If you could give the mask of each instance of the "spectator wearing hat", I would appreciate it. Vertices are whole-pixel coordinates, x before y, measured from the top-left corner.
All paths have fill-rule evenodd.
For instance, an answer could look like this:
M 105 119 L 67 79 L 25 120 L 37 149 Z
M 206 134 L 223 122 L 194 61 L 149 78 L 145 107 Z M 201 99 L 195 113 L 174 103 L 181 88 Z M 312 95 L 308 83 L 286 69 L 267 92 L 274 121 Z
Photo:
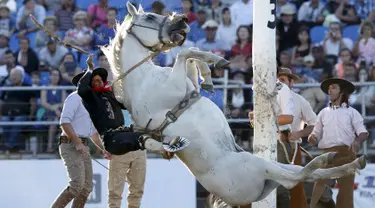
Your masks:
M 47 16 L 44 20 L 43 25 L 46 29 L 54 34 L 58 37 L 62 38 L 61 30 L 60 32 L 58 29 L 57 24 L 57 20 L 55 16 Z M 39 30 L 36 35 L 36 50 L 39 51 L 44 47 L 45 47 L 50 40 L 50 36 L 45 32 L 43 30 Z
M 319 0 L 308 0 L 310 1 L 305 1 L 301 6 L 298 11 L 298 15 L 297 20 L 302 24 L 306 24 L 311 27 L 315 26 L 322 23 L 324 21 L 318 21 L 318 18 L 324 8 L 324 4 Z
M 331 163 L 325 167 L 328 168 L 339 166 L 352 162 L 356 159 L 356 155 L 359 151 L 363 142 L 367 140 L 368 134 L 363 122 L 363 119 L 359 112 L 350 106 L 349 105 L 349 97 L 355 90 L 355 86 L 349 81 L 339 78 L 331 78 L 324 80 L 321 84 L 321 88 L 324 93 L 328 95 L 330 101 L 329 105 L 318 114 L 314 128 L 308 139 L 309 143 L 316 145 L 325 152 L 337 152 Z M 337 179 L 339 189 L 336 201 L 336 207 L 345 208 L 354 208 L 353 200 L 354 182 L 355 174 L 354 174 Z M 325 189 L 326 180 L 315 182 L 310 207 L 313 208 L 317 207 L 317 205 Z
M 190 31 L 187 35 L 187 39 L 192 41 L 195 42 L 203 38 L 205 38 L 206 34 L 205 30 L 202 27 L 204 23 L 205 23 L 207 19 L 207 15 L 204 9 L 201 9 L 197 11 L 197 20 L 193 21 L 189 26 L 190 26 Z
M 253 24 L 253 0 L 238 0 L 237 2 L 233 3 L 231 7 L 230 6 L 231 18 L 234 24 L 239 25 L 247 25 L 249 26 Z
M 292 95 L 293 95 L 294 107 L 293 121 L 291 125 L 291 132 L 289 136 L 289 142 L 294 142 L 295 144 L 292 151 L 293 153 L 297 147 L 297 152 L 294 163 L 296 165 L 302 165 L 302 160 L 301 149 L 299 148 L 299 144 L 302 143 L 302 138 L 309 136 L 313 129 L 316 118 L 316 115 L 313 110 L 308 101 L 300 95 L 296 93 L 291 90 Z M 298 183 L 294 188 L 290 190 L 291 198 L 290 204 L 290 208 L 306 208 L 307 206 L 306 194 L 304 190 L 304 183 Z M 280 67 L 278 70 L 278 80 L 287 85 L 291 89 L 296 81 L 300 78 L 293 74 L 290 69 Z M 294 155 L 290 155 L 290 159 L 292 159 Z M 304 128 L 305 124 L 308 125 Z
M 13 22 L 13 20 L 10 16 L 10 9 L 4 4 L 0 4 L 0 34 L 7 35 L 5 36 L 10 37 L 13 33 L 15 30 L 15 22 Z
M 196 42 L 196 47 L 204 51 L 223 50 L 227 51 L 230 50 L 230 46 L 227 43 L 216 38 L 216 33 L 218 25 L 215 20 L 208 20 L 203 24 L 202 29 L 204 29 L 206 34 L 206 37 Z
M 44 61 L 45 62 L 50 66 L 56 69 L 58 69 L 60 65 L 62 59 L 69 51 L 67 48 L 61 45 L 56 43 L 53 39 L 49 39 L 48 43 L 47 41 L 47 46 L 43 47 L 40 51 L 39 55 L 40 61 Z
M 282 40 L 280 43 L 280 51 L 288 50 L 289 49 L 296 45 L 297 45 L 297 39 L 298 35 L 299 25 L 295 19 L 295 11 L 292 6 L 289 5 L 285 5 L 281 7 L 281 20 L 277 25 L 277 29 L 280 33 L 280 39 Z
M 73 16 L 78 10 L 77 8 L 74 0 L 61 0 L 61 8 L 55 12 L 55 15 L 58 21 L 57 27 L 58 25 L 59 30 L 66 31 L 74 28 Z
M 16 28 L 18 31 L 17 37 L 22 37 L 27 34 L 38 30 L 38 28 L 34 22 L 30 19 L 29 15 L 31 14 L 35 17 L 38 22 L 44 22 L 44 20 L 46 16 L 46 11 L 44 7 L 40 5 L 36 4 L 35 0 L 23 0 L 23 6 L 18 10 L 16 20 Z
M 183 14 L 185 14 L 188 19 L 188 24 L 190 24 L 197 20 L 198 20 L 197 16 L 193 11 L 194 9 L 193 5 L 193 1 L 191 0 L 182 0 L 182 4 Z M 206 14 L 205 11 L 200 9 L 199 8 L 198 13 L 201 12 L 201 16 L 202 15 L 203 12 L 205 16 Z M 203 21 L 202 19 L 201 21 L 201 25 L 205 22 L 206 18 L 206 16 Z
M 287 5 L 291 6 L 292 8 L 293 6 L 294 11 L 297 11 L 296 5 L 290 2 L 290 0 L 279 0 L 277 1 L 276 10 L 276 17 L 279 18 L 280 18 L 281 14 L 281 7 Z
M 5 0 L 5 3 L 3 0 L 3 4 L 8 7 L 11 13 L 16 12 L 17 12 L 17 4 L 16 0 Z
M 296 67 L 294 71 L 295 71 L 295 75 L 299 77 L 299 79 L 294 81 L 304 83 L 308 83 L 309 81 L 307 80 L 312 79 L 316 80 L 315 78 L 317 77 L 314 72 L 312 68 L 314 61 L 314 59 L 312 55 L 308 55 L 303 58 L 303 64 L 305 64 L 301 67 Z

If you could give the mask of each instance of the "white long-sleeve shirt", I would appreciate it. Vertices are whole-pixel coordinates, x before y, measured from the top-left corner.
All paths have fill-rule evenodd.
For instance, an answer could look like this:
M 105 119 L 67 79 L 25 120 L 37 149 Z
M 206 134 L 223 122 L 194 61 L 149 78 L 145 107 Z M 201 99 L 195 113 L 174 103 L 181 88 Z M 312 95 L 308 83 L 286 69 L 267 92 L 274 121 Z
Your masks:
M 278 81 L 278 83 L 282 85 L 281 89 L 278 91 L 277 98 L 277 102 L 278 106 L 277 115 L 294 115 L 294 110 L 295 106 L 292 92 L 287 85 Z M 290 129 L 291 125 L 280 125 L 279 128 L 279 130 L 283 130 Z
M 358 111 L 351 107 L 347 107 L 347 106 L 344 102 L 340 107 L 336 109 L 329 106 L 320 111 L 317 117 L 312 134 L 316 137 L 319 142 L 318 145 L 319 148 L 324 149 L 336 146 L 342 146 L 344 145 L 349 146 L 353 143 L 355 138 L 361 133 L 368 133 L 364 125 L 362 116 L 360 115 Z
M 78 137 L 90 138 L 95 132 L 96 134 L 96 130 L 87 111 L 83 105 L 81 97 L 77 94 L 77 90 L 68 96 L 64 102 L 60 120 L 60 125 L 66 123 L 70 123 L 72 126 L 75 132 Z M 61 136 L 67 136 L 65 132 L 63 130 Z
M 253 0 L 249 0 L 247 4 L 246 4 L 241 0 L 239 0 L 236 2 L 230 7 L 231 19 L 234 24 L 239 26 L 244 25 L 251 25 L 253 22 Z

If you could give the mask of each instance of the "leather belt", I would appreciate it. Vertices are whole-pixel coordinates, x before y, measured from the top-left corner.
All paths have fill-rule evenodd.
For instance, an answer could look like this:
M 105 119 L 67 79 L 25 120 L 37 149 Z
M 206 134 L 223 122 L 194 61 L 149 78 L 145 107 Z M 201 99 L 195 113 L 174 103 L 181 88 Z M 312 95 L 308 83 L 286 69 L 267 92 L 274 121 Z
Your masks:
M 59 139 L 58 145 L 63 144 L 61 143 L 65 143 L 69 144 L 73 142 L 66 136 L 60 136 Z M 85 146 L 88 146 L 89 142 L 89 139 L 88 138 L 80 137 L 80 138 L 82 142 Z

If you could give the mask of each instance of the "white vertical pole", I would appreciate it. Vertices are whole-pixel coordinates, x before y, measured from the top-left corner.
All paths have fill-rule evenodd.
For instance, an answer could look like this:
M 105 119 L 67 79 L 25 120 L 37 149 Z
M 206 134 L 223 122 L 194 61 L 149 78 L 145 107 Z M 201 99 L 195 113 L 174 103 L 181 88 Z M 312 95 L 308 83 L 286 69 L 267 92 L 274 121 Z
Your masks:
M 253 80 L 254 102 L 254 139 L 253 144 L 254 154 L 267 160 L 271 160 L 275 161 L 277 158 L 276 149 L 278 133 L 277 132 L 276 118 L 274 114 L 274 105 L 276 102 L 276 96 L 269 96 L 274 92 L 276 85 L 276 8 L 276 0 L 253 0 L 254 3 L 253 8 L 253 72 L 254 76 Z M 252 208 L 276 208 L 276 189 L 263 200 L 259 202 L 253 203 Z
M 223 92 L 223 112 L 225 116 L 227 112 L 227 101 L 228 91 L 228 87 L 229 73 L 227 69 L 224 70 L 223 85 L 224 85 Z

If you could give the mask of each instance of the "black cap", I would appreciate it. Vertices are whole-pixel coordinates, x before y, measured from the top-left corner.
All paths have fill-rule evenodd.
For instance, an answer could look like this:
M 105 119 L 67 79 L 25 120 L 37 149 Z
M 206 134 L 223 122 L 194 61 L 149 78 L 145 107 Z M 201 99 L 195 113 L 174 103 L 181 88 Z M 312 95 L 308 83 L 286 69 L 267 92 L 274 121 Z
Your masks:
M 106 69 L 102 68 L 98 68 L 94 69 L 91 76 L 93 77 L 94 76 L 99 75 L 102 79 L 104 83 L 107 81 L 108 73 Z M 86 72 L 88 70 L 86 70 L 82 72 L 73 77 L 72 82 L 73 85 L 77 86 L 77 85 L 79 81 Z

